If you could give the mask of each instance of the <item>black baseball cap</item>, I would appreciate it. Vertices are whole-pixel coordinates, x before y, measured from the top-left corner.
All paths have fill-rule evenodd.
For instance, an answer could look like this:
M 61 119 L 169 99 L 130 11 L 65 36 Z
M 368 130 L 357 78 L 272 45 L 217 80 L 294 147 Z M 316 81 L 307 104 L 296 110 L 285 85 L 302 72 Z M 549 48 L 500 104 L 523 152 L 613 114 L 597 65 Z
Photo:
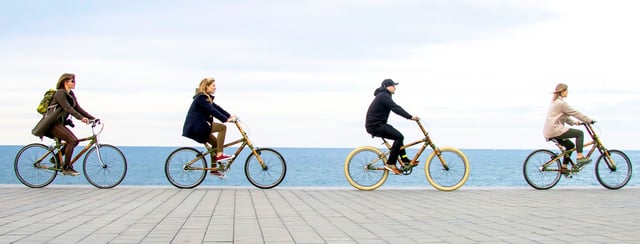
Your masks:
M 391 79 L 385 79 L 384 81 L 383 79 L 381 86 L 382 84 L 382 87 L 394 86 L 400 84 L 395 82 Z

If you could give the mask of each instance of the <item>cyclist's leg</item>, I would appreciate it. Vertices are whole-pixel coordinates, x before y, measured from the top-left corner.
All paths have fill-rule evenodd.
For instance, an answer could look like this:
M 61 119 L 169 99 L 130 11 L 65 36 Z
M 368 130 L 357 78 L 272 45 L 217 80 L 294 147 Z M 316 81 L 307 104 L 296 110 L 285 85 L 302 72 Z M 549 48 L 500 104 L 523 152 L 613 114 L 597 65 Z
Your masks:
M 66 146 L 61 149 L 64 155 L 64 164 L 70 167 L 71 165 L 70 163 L 74 148 L 79 144 L 77 137 L 66 127 L 62 124 L 55 124 L 48 130 L 53 136 L 62 140 L 66 142 Z
M 226 125 L 219 123 L 215 123 L 215 121 L 212 125 L 211 132 L 209 139 L 209 140 L 212 145 L 216 150 L 216 156 L 220 156 L 223 155 L 223 151 L 224 143 L 226 135 Z M 212 134 L 214 133 L 218 132 L 217 137 Z
M 382 138 L 393 140 L 394 142 L 390 150 L 389 158 L 386 164 L 395 165 L 399 155 L 401 154 L 406 154 L 405 150 L 399 150 L 403 145 L 404 136 L 395 128 L 388 124 L 385 124 L 380 126 L 375 129 L 375 136 L 384 137 Z
M 578 159 L 583 157 L 583 151 L 584 135 L 583 131 L 576 129 L 570 128 L 568 131 L 561 135 L 555 138 L 561 139 L 576 138 L 576 151 L 578 155 Z
M 573 149 L 575 146 L 570 140 L 566 139 L 554 138 L 558 140 L 559 144 L 563 146 L 567 151 Z M 562 163 L 562 167 L 563 169 L 567 169 L 570 160 L 571 154 L 572 153 L 568 153 L 564 155 Z

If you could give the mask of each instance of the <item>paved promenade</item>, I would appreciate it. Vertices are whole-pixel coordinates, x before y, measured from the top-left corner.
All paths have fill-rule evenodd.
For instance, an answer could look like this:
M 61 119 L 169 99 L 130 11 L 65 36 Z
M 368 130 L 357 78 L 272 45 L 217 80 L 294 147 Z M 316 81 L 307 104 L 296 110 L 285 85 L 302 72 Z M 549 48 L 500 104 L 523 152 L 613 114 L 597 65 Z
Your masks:
M 19 185 L 0 185 L 0 243 L 444 243 L 640 243 L 640 188 L 630 187 L 615 191 L 597 187 L 583 188 L 557 188 L 541 191 L 525 188 L 463 188 L 454 192 L 440 192 L 430 188 L 398 189 L 383 188 L 372 192 L 364 192 L 346 188 L 278 188 L 274 189 L 201 187 L 190 190 L 182 190 L 171 187 L 153 187 L 119 186 L 114 189 L 102 190 L 86 186 L 60 186 L 52 185 L 42 189 L 32 189 Z

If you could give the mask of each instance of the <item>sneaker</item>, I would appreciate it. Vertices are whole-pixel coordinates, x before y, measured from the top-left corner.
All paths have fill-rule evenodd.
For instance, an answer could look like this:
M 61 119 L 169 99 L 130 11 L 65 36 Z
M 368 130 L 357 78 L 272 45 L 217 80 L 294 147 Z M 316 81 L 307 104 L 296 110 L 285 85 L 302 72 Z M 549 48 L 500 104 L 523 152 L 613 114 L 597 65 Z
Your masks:
M 394 174 L 398 175 L 402 174 L 398 169 L 395 164 L 388 164 L 387 166 L 386 164 L 384 168 L 389 171 L 393 172 Z
M 577 159 L 577 163 L 578 167 L 582 168 L 584 165 L 589 164 L 592 160 L 590 158 L 586 158 L 585 157 Z
M 231 155 L 222 154 L 222 155 L 216 157 L 216 161 L 218 162 L 228 160 L 233 158 L 235 156 Z
M 81 174 L 75 170 L 72 166 L 67 166 L 63 167 L 62 171 L 61 171 L 63 175 L 79 176 L 77 175 Z

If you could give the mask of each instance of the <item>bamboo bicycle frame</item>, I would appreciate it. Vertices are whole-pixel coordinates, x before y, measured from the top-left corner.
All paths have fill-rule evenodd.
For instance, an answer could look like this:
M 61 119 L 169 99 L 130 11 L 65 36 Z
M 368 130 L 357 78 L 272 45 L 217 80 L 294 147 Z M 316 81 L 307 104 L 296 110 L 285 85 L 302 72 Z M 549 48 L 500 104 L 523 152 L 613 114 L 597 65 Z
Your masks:
M 427 146 L 431 147 L 438 157 L 446 171 L 449 169 L 445 161 L 442 157 L 439 149 L 433 142 L 429 136 L 429 134 L 424 127 L 420 121 L 416 121 L 424 136 L 425 137 L 421 139 L 404 145 L 399 149 L 406 149 L 412 147 L 421 143 L 423 144 L 411 161 L 417 161 L 421 154 L 426 150 Z M 390 150 L 392 145 L 384 138 L 382 138 L 384 145 Z M 406 165 L 399 157 L 397 160 L 403 167 Z M 386 158 L 390 152 L 388 151 L 381 156 Z
M 263 169 L 267 169 L 267 166 L 264 162 L 257 150 L 253 145 L 249 139 L 247 133 L 241 128 L 240 124 L 237 120 L 233 122 L 236 126 L 242 137 L 242 138 L 236 140 L 231 142 L 224 145 L 223 148 L 226 148 L 237 144 L 241 144 L 236 151 L 233 158 L 229 159 L 228 163 L 224 164 L 222 170 L 225 171 L 229 169 L 237 157 L 245 147 L 249 147 L 253 155 L 255 155 Z M 214 168 L 204 167 L 206 168 L 198 167 L 191 167 L 191 165 L 209 155 L 216 152 L 215 148 L 210 147 L 205 143 L 205 147 L 207 150 L 197 157 L 190 161 L 185 165 L 185 169 L 192 170 L 212 170 L 216 169 L 221 170 L 218 168 Z
M 616 170 L 616 165 L 610 156 L 608 150 L 603 146 L 602 142 L 595 132 L 591 124 L 583 123 L 588 133 L 592 139 L 592 141 L 583 144 L 583 147 L 590 147 L 586 156 L 590 158 L 596 149 L 607 159 L 605 161 L 610 169 L 614 171 Z M 561 169 L 547 169 L 547 167 L 556 161 L 559 160 L 565 156 L 568 156 L 576 150 L 575 148 L 569 150 L 565 150 L 565 148 L 557 142 L 555 142 L 556 146 L 560 149 L 561 153 L 544 164 L 543 163 L 542 170 L 545 171 L 558 171 Z M 576 164 L 571 160 L 569 159 L 570 164 L 572 165 L 570 172 L 578 172 L 582 169 L 575 167 Z

